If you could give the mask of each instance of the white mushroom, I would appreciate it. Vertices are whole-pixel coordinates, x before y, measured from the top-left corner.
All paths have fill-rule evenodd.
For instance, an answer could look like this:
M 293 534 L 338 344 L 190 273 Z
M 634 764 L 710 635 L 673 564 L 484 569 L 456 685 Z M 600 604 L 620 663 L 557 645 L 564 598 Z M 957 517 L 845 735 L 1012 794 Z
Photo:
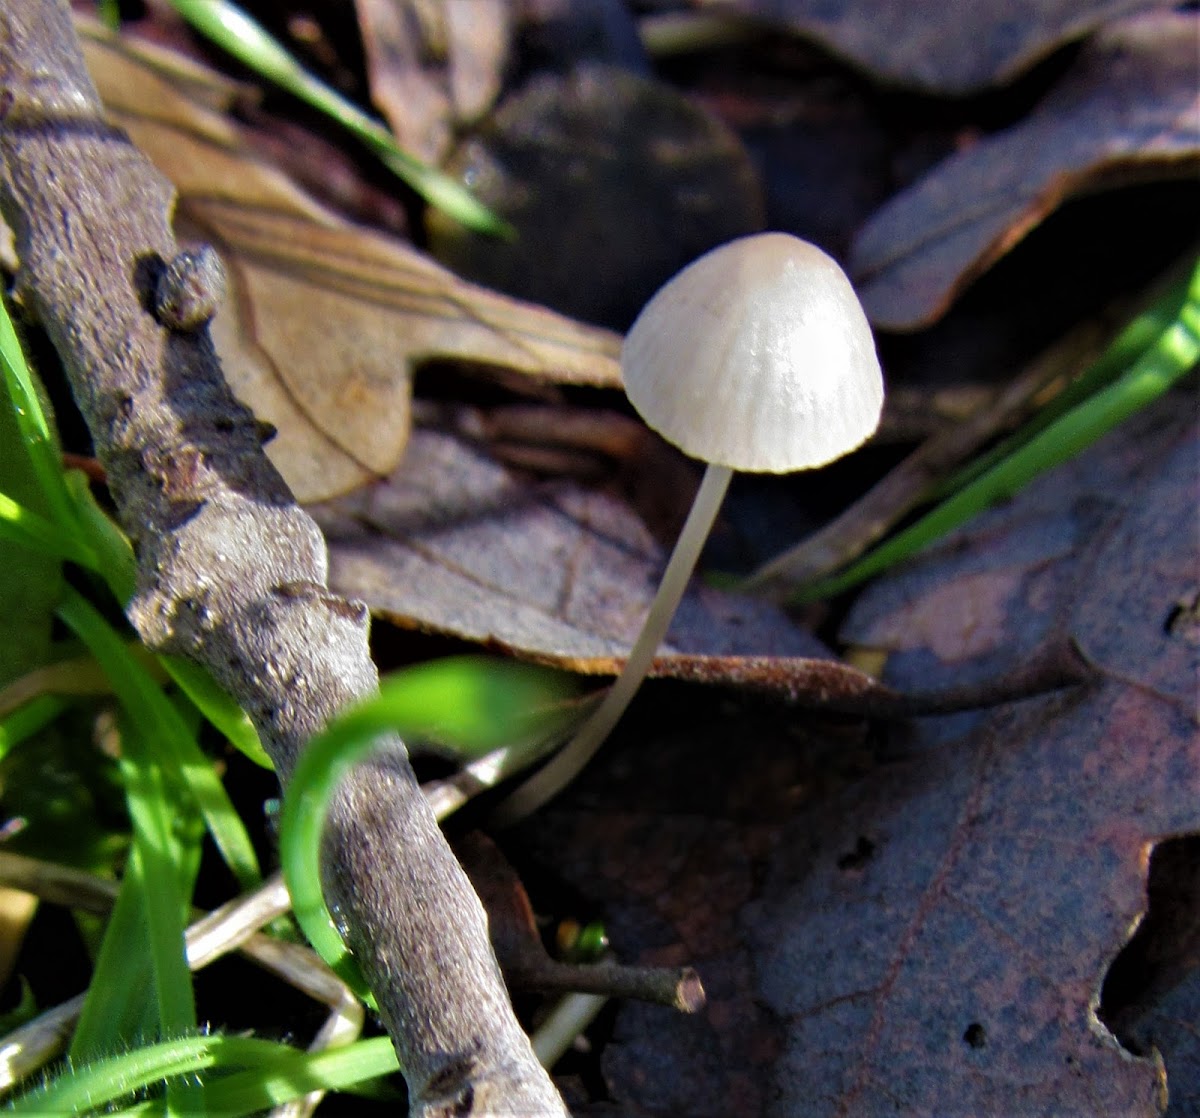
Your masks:
M 708 466 L 643 627 L 615 685 L 565 748 L 499 807 L 498 820 L 511 821 L 537 808 L 562 788 L 587 764 L 619 719 L 641 683 L 668 628 L 735 470 L 781 473 L 823 466 L 855 449 L 875 431 L 883 404 L 883 381 L 869 324 L 848 279 L 835 261 L 813 245 L 784 233 L 767 233 L 732 241 L 696 260 L 661 288 L 642 311 L 625 339 L 621 362 L 627 395 L 646 423 L 669 441 Z

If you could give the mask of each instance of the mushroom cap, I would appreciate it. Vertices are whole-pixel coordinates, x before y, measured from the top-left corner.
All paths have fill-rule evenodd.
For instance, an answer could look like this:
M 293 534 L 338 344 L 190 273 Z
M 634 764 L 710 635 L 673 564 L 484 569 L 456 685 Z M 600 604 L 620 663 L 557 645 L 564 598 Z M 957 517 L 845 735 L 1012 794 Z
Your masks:
M 655 294 L 630 329 L 622 349 L 622 368 L 628 397 L 649 426 L 694 458 L 744 471 L 784 472 L 821 466 L 840 457 L 864 442 L 876 429 L 883 402 L 883 382 L 871 329 L 849 281 L 836 262 L 815 246 L 785 233 L 765 233 L 736 240 L 716 248 L 687 266 Z

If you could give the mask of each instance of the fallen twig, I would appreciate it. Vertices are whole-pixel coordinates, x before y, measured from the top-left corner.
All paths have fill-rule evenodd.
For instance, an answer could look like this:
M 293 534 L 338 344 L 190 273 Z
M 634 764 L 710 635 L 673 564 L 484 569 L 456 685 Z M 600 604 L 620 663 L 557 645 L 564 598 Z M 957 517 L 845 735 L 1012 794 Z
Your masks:
M 367 610 L 327 591 L 324 540 L 260 450 L 261 428 L 227 388 L 204 319 L 221 298 L 206 267 L 184 267 L 169 224 L 174 191 L 118 130 L 108 125 L 82 59 L 66 0 L 0 0 L 0 211 L 17 236 L 19 294 L 57 347 L 138 560 L 138 588 L 126 610 L 147 646 L 201 663 L 247 711 L 284 782 L 304 745 L 339 709 L 375 691 L 378 677 L 367 646 Z M 413 1115 L 563 1114 L 563 1105 L 514 1016 L 487 937 L 485 915 L 421 795 L 401 741 L 393 738 L 344 782 L 330 815 L 325 850 L 326 891 L 375 994 L 407 1080 Z M 187 296 L 186 315 L 174 300 Z

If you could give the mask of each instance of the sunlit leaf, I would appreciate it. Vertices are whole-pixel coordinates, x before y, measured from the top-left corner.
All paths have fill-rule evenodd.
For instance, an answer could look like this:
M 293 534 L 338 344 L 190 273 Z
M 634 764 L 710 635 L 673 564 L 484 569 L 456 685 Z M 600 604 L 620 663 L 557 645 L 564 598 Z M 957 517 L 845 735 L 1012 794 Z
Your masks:
M 84 24 L 86 60 L 109 111 L 179 190 L 176 225 L 179 237 L 208 241 L 220 251 L 228 273 L 229 295 L 212 326 L 227 378 L 238 395 L 279 432 L 266 449 L 299 498 L 314 501 L 389 473 L 399 460 L 408 439 L 411 372 L 419 365 L 439 360 L 515 372 L 545 382 L 618 386 L 618 339 L 612 334 L 468 284 L 407 245 L 344 221 L 317 203 L 279 171 L 246 153 L 232 121 L 211 108 L 215 81 L 194 98 L 195 63 L 180 83 L 164 75 L 161 51 L 145 62 L 136 45 Z

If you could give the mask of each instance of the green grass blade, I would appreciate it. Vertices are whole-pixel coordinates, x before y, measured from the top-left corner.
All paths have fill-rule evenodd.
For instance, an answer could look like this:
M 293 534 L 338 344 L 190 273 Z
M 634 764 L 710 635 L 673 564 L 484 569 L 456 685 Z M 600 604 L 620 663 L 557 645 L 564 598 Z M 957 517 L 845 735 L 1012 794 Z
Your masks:
M 4 493 L 0 493 L 0 540 L 58 559 L 72 561 L 91 569 L 98 569 L 98 560 L 84 541 L 22 505 Z
M 342 1090 L 398 1070 L 399 1065 L 389 1037 L 377 1037 L 335 1049 L 313 1053 L 293 1051 L 272 1066 L 270 1076 L 258 1071 L 247 1071 L 205 1084 L 205 1100 L 212 1118 L 241 1118 L 304 1096 L 314 1090 Z
M 146 885 L 140 846 L 135 843 L 128 856 L 119 894 L 106 923 L 93 969 L 93 975 L 68 1052 L 68 1058 L 77 1067 L 129 1046 L 131 1041 L 160 1036 L 160 1012 L 154 979 L 153 948 L 148 932 Z
M 111 31 L 115 32 L 119 30 L 120 22 L 120 0 L 96 0 L 97 14 L 100 21 Z
M 55 720 L 70 705 L 64 697 L 53 695 L 40 695 L 15 710 L 0 720 L 0 760 L 4 759 L 11 750 Z
M 31 463 L 36 469 L 41 493 L 55 519 L 50 520 L 0 492 L 0 539 L 58 558 L 69 560 L 101 574 L 122 603 L 132 595 L 135 583 L 135 563 L 132 550 L 120 530 L 97 505 L 88 488 L 86 478 L 77 471 L 62 471 L 56 457 L 51 468 L 43 459 L 40 436 L 35 433 L 24 442 L 31 451 Z M 25 377 L 8 383 L 10 389 L 28 379 L 28 369 Z M 21 405 L 15 405 L 17 416 L 21 415 Z M 38 415 L 44 424 L 44 416 L 38 408 Z M 0 362 L 8 372 L 8 362 Z M 0 316 L 0 329 L 6 319 Z
M 514 240 L 517 235 L 516 229 L 477 199 L 464 187 L 448 175 L 426 164 L 399 148 L 389 132 L 381 129 L 377 135 L 361 137 L 387 167 L 426 201 L 470 230 L 505 240 Z
M 171 678 L 208 721 L 251 761 L 264 768 L 273 769 L 273 764 L 263 747 L 253 723 L 241 708 L 219 687 L 208 673 L 199 666 L 175 657 L 161 655 L 157 658 Z
M 195 1031 L 196 1021 L 191 977 L 186 958 L 184 917 L 191 896 L 180 881 L 186 872 L 184 854 L 173 826 L 180 805 L 169 796 L 162 772 L 149 747 L 131 725 L 121 737 L 125 755 L 120 761 L 134 837 L 134 849 L 126 873 L 134 878 L 133 895 L 140 898 L 150 952 L 157 1007 L 157 1035 L 163 1036 Z M 93 981 L 102 996 L 110 991 L 111 981 L 98 973 Z
M 373 1038 L 332 1050 L 307 1053 L 277 1042 L 217 1035 L 167 1041 L 78 1068 L 75 1072 L 61 1075 L 45 1088 L 22 1097 L 12 1111 L 25 1114 L 78 1113 L 112 1106 L 135 1092 L 170 1078 L 204 1072 L 222 1073 L 208 1076 L 203 1095 L 210 1118 L 231 1118 L 258 1113 L 316 1090 L 345 1090 L 399 1070 L 394 1050 L 388 1037 Z M 111 1113 L 127 1118 L 156 1113 L 162 1102 L 150 1101 Z M 84 1078 L 82 1086 L 74 1080 Z
M 147 740 L 155 742 L 162 752 L 161 759 L 188 788 L 218 849 L 243 889 L 249 890 L 261 883 L 261 874 L 253 845 L 217 774 L 179 714 L 144 668 L 131 655 L 121 639 L 90 604 L 76 593 L 69 592 L 58 612 L 85 642 L 109 678 L 118 697 Z
M 163 773 L 147 742 L 129 725 L 121 737 L 124 754 L 119 764 L 124 780 L 133 833 L 136 857 L 132 857 L 127 872 L 132 872 L 137 880 L 135 891 L 142 896 L 157 998 L 159 1036 L 195 1031 L 196 1021 L 191 975 L 186 959 L 185 916 L 190 906 L 190 889 L 184 889 L 181 878 L 190 876 L 175 824 L 181 806 L 169 795 Z
M 185 923 L 199 862 L 198 833 L 187 843 L 182 834 L 187 812 L 177 798 L 170 795 L 166 778 L 149 745 L 132 724 L 127 724 L 121 738 L 124 754 L 119 763 L 125 783 L 134 840 L 134 854 L 128 869 L 138 875 L 137 892 L 141 895 L 153 972 L 158 1026 L 154 1033 L 159 1037 L 195 1033 L 197 1026 L 194 992 L 186 954 Z M 184 1080 L 168 1082 L 166 1094 L 166 1117 L 203 1114 L 196 1083 Z M 92 983 L 103 991 L 112 985 L 97 973 Z
M 837 594 L 858 584 L 918 552 L 996 502 L 1010 497 L 1041 473 L 1070 459 L 1168 390 L 1200 361 L 1200 262 L 1190 277 L 1188 296 L 1172 322 L 1121 377 L 1063 415 L 979 477 L 941 503 L 914 524 L 865 555 L 842 572 L 804 588 L 790 600 L 801 603 Z
M 164 773 L 150 747 L 130 720 L 125 718 L 121 737 L 122 755 L 119 761 L 133 833 L 133 845 L 118 900 L 107 927 L 70 1055 L 75 1060 L 85 1060 L 119 1049 L 141 1038 L 192 1034 L 197 1030 L 191 974 L 186 960 L 185 921 L 199 866 L 201 829 L 197 812 L 183 800 L 183 788 Z M 168 1084 L 166 1102 L 169 1115 L 202 1114 L 202 1103 L 195 1083 L 183 1081 Z
M 9 538 L 100 572 L 124 603 L 134 590 L 134 559 L 127 540 L 95 502 L 81 473 L 63 470 L 60 454 L 5 301 L 0 297 L 0 370 L 11 402 L 19 436 L 44 501 L 47 518 L 43 518 L 7 499 L 0 503 L 0 529 Z M 25 533 L 20 537 L 12 536 L 14 531 Z
M 130 852 L 117 898 L 108 918 L 93 969 L 93 976 L 68 1051 L 69 1060 L 76 1068 L 95 1061 L 130 1043 L 131 1039 L 157 1036 L 158 1009 L 154 992 L 150 945 L 145 917 L 144 876 L 139 849 L 135 846 Z
M 326 907 L 320 884 L 319 861 L 322 830 L 333 790 L 352 765 L 371 751 L 380 735 L 393 731 L 406 738 L 428 738 L 455 745 L 464 754 L 474 756 L 510 743 L 534 739 L 554 732 L 575 716 L 565 702 L 574 690 L 563 672 L 478 657 L 463 657 L 431 662 L 384 679 L 378 697 L 342 715 L 304 749 L 285 794 L 280 824 L 280 858 L 296 917 L 315 950 L 371 1005 L 369 992 Z
M 285 1066 L 295 1050 L 276 1042 L 249 1038 L 192 1035 L 148 1045 L 80 1067 L 69 1068 L 45 1085 L 23 1095 L 10 1106 L 9 1113 L 32 1115 L 76 1115 L 96 1112 L 149 1086 L 180 1076 L 189 1076 L 210 1068 L 254 1068 L 266 1071 L 281 1063 Z
M 1053 399 L 1014 434 L 968 464 L 941 484 L 931 498 L 931 503 L 949 496 L 984 474 L 1051 425 L 1060 417 L 1114 381 L 1142 357 L 1185 312 L 1194 278 L 1193 270 L 1188 269 L 1169 282 L 1160 295 L 1120 331 L 1088 369 Z
M 64 485 L 61 458 L 21 345 L 4 299 L 0 297 L 0 368 L 15 414 L 19 436 L 27 453 L 50 517 L 69 534 L 76 525 L 73 504 Z
M 493 235 L 512 236 L 511 227 L 482 204 L 461 184 L 402 150 L 389 130 L 304 69 L 276 39 L 240 8 L 226 0 L 172 0 L 173 7 L 196 29 L 248 67 L 336 121 L 377 154 L 392 171 L 428 201 L 471 230 Z
M 136 586 L 136 560 L 130 543 L 120 528 L 100 506 L 91 492 L 86 476 L 80 471 L 71 470 L 65 473 L 65 483 L 87 543 L 97 559 L 93 567 L 105 580 L 118 602 L 125 604 L 131 599 Z

